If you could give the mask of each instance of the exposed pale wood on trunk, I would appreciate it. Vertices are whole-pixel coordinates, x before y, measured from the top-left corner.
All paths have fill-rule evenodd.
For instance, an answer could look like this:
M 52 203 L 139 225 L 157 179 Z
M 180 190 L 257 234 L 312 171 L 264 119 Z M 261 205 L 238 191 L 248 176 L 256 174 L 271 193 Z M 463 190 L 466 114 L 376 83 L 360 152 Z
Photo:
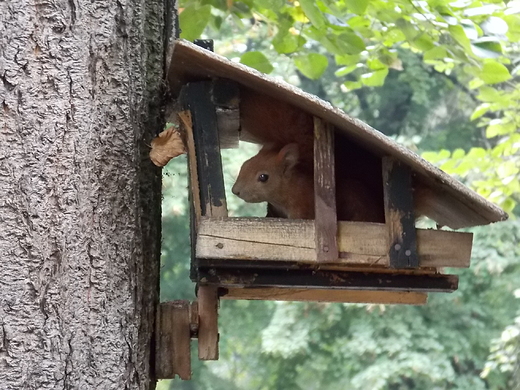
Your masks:
M 385 157 L 382 159 L 384 202 L 385 219 L 388 230 L 389 260 L 390 267 L 395 268 L 417 268 L 419 265 L 419 260 L 417 255 L 415 221 L 413 195 L 411 169 L 392 157 Z
M 252 289 L 242 288 L 231 288 L 222 290 L 226 291 L 221 295 L 221 299 L 246 300 L 264 300 L 287 301 L 306 301 L 329 302 L 361 303 L 376 304 L 399 304 L 422 305 L 427 303 L 427 294 L 414 292 L 371 291 L 337 290 L 303 289 L 277 288 L 256 288 Z
M 218 344 L 219 335 L 218 332 L 218 301 L 217 288 L 212 286 L 199 286 L 197 295 L 198 297 L 199 324 L 198 335 L 198 355 L 200 360 L 218 360 L 219 355 Z
M 312 220 L 296 220 L 265 218 L 201 218 L 196 250 L 198 258 L 285 261 L 294 261 L 313 264 L 317 262 L 314 246 L 314 224 Z M 338 225 L 339 230 L 338 241 L 340 256 L 339 262 L 346 265 L 369 266 L 388 266 L 388 243 L 387 229 L 384 224 L 340 221 Z M 472 233 L 466 233 L 426 229 L 417 229 L 417 245 L 421 267 L 469 267 L 472 242 Z
M 334 129 L 329 123 L 325 122 L 319 118 L 314 117 L 314 187 L 315 209 L 315 240 L 317 260 L 320 262 L 330 262 L 338 260 L 337 235 L 336 186 L 335 181 L 334 146 Z
M 161 303 L 158 308 L 156 324 L 156 357 L 155 361 L 156 377 L 159 379 L 166 379 L 173 378 L 177 375 L 184 380 L 191 379 L 190 327 L 190 305 L 189 301 L 174 301 L 170 302 Z

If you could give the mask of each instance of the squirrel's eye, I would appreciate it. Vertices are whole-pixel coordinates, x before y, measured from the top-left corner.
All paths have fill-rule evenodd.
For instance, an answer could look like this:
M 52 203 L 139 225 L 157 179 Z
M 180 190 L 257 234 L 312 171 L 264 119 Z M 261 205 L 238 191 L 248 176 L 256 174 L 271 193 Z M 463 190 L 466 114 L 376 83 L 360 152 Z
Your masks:
M 266 174 L 260 174 L 258 177 L 258 181 L 262 182 L 266 182 L 268 180 L 269 176 Z

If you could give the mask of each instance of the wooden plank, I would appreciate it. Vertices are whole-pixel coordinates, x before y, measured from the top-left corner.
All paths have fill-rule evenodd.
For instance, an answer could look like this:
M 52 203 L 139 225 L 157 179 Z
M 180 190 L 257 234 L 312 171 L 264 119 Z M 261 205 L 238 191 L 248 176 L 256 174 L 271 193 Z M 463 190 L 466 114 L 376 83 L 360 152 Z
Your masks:
M 294 220 L 267 218 L 202 218 L 197 239 L 197 256 L 204 259 L 253 260 L 277 261 L 284 262 L 290 261 L 315 265 L 317 261 L 314 245 L 314 223 L 310 220 Z M 388 257 L 387 230 L 385 224 L 339 221 L 338 247 L 340 252 L 339 264 L 361 266 L 388 266 Z M 429 229 L 417 229 L 417 248 L 421 267 L 469 267 L 472 243 L 472 233 L 455 232 Z
M 211 100 L 211 82 L 188 83 L 183 89 L 181 95 L 181 99 L 183 106 L 191 111 L 193 126 L 193 134 L 197 163 L 197 170 L 202 212 L 202 215 L 221 217 L 227 216 L 227 210 L 221 160 L 217 127 L 217 120 L 215 107 Z
M 337 235 L 336 186 L 335 181 L 334 146 L 334 129 L 329 123 L 325 122 L 318 117 L 314 117 L 314 186 L 315 208 L 315 240 L 317 259 L 320 262 L 330 262 L 338 260 Z
M 211 285 L 228 288 L 247 287 L 252 288 L 267 287 L 311 289 L 365 290 L 392 291 L 441 292 L 452 292 L 458 288 L 458 276 L 454 275 L 428 274 L 418 275 L 397 272 L 391 273 L 315 270 L 311 269 L 292 270 L 280 269 L 237 269 L 215 268 L 199 268 L 200 283 L 204 285 Z
M 427 294 L 415 292 L 375 291 L 337 290 L 307 289 L 275 288 L 222 288 L 221 299 L 234 300 L 264 300 L 287 301 L 304 301 L 327 302 L 359 303 L 374 304 L 398 304 L 423 305 L 427 303 Z
M 199 285 L 197 294 L 198 300 L 199 323 L 198 336 L 198 355 L 200 360 L 218 360 L 219 354 L 218 343 L 219 339 L 218 328 L 218 301 L 217 288 L 213 286 L 207 286 Z
M 157 341 L 155 346 L 156 356 L 155 363 L 156 377 L 159 379 L 168 379 L 173 378 L 177 375 L 184 380 L 191 380 L 190 327 L 189 301 L 172 301 L 159 304 L 156 325 L 157 323 L 156 339 Z
M 384 201 L 385 219 L 388 230 L 390 267 L 395 268 L 415 268 L 419 267 L 419 259 L 417 253 L 413 193 L 410 168 L 401 163 L 393 157 L 384 157 L 382 161 L 383 177 Z
M 197 168 L 197 159 L 193 134 L 193 125 L 190 111 L 186 110 L 178 113 L 183 132 L 185 136 L 188 159 L 189 200 L 190 210 L 190 234 L 191 252 L 190 275 L 190 280 L 197 281 L 197 262 L 195 249 L 196 245 L 198 227 L 202 213 L 198 175 Z

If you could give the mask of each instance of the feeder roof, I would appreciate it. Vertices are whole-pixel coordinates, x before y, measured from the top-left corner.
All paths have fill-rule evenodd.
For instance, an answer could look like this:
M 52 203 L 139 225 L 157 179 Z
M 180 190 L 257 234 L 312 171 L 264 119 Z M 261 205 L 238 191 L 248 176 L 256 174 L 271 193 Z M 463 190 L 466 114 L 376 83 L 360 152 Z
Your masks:
M 334 125 L 337 130 L 354 140 L 360 145 L 375 154 L 381 156 L 391 156 L 410 167 L 419 181 L 430 188 L 435 194 L 435 201 L 439 206 L 437 211 L 442 215 L 442 221 L 436 222 L 455 229 L 486 224 L 505 220 L 509 217 L 504 211 L 465 186 L 460 182 L 414 153 L 358 119 L 354 118 L 323 100 L 281 80 L 270 77 L 256 70 L 239 63 L 234 62 L 185 40 L 176 40 L 172 46 L 168 74 L 168 81 L 171 92 L 177 94 L 185 82 L 205 80 L 213 78 L 224 78 L 232 80 L 254 91 L 291 104 Z

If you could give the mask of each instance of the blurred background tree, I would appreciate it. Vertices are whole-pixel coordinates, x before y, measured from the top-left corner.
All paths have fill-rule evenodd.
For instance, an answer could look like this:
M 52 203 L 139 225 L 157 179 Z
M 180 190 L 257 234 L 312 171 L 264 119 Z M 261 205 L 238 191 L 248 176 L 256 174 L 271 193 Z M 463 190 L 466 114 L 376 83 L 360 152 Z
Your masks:
M 460 289 L 452 294 L 431 294 L 428 305 L 421 307 L 367 305 L 237 301 L 222 301 L 220 310 L 221 358 L 216 362 L 195 362 L 193 381 L 160 381 L 158 389 L 286 389 L 387 389 L 520 389 L 520 302 L 520 224 L 515 217 L 520 191 L 520 157 L 519 108 L 520 90 L 517 84 L 519 70 L 520 2 L 445 0 L 414 1 L 350 0 L 295 1 L 275 0 L 180 0 L 181 37 L 191 40 L 200 37 L 215 39 L 216 52 L 290 82 L 328 101 L 419 153 L 513 215 L 511 221 L 476 229 L 471 269 L 449 271 L 461 275 Z M 194 287 L 188 278 L 189 254 L 186 178 L 186 161 L 177 157 L 164 171 L 162 300 L 194 298 Z M 228 190 L 243 161 L 255 153 L 255 145 L 241 145 L 241 149 L 222 152 Z M 247 205 L 228 193 L 231 215 L 263 215 L 264 207 Z

